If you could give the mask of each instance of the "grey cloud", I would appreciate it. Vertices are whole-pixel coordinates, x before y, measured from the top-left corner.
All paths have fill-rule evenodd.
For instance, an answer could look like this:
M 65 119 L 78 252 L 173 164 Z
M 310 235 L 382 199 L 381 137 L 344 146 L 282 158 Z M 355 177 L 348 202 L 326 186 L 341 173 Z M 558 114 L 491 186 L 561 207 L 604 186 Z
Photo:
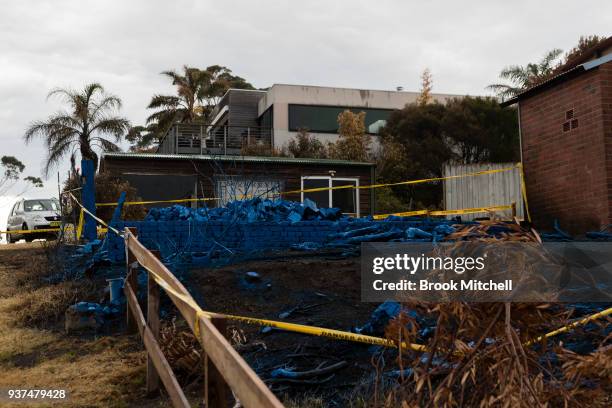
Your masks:
M 124 102 L 122 113 L 135 123 L 142 123 L 148 114 L 145 108 L 151 94 L 171 91 L 171 87 L 158 72 L 187 64 L 197 66 L 225 64 L 260 88 L 275 83 L 298 83 L 393 90 L 398 84 L 409 90 L 418 90 L 422 70 L 428 66 L 434 74 L 434 91 L 464 94 L 485 94 L 485 86 L 496 80 L 499 70 L 509 64 L 522 64 L 539 59 L 547 50 L 557 47 L 568 49 L 584 34 L 608 34 L 612 24 L 612 3 L 605 1 L 561 4 L 557 1 L 431 1 L 427 2 L 403 1 L 184 1 L 55 1 L 51 2 L 15 1 L 4 4 L 0 16 L 0 154 L 18 155 L 26 164 L 28 174 L 38 175 L 45 152 L 40 141 L 24 147 L 21 136 L 29 121 L 44 118 L 60 107 L 55 102 L 44 100 L 48 91 L 57 86 L 80 87 L 91 81 L 101 82 L 107 90 L 120 96 Z M 54 182 L 49 181 L 45 194 L 55 194 Z

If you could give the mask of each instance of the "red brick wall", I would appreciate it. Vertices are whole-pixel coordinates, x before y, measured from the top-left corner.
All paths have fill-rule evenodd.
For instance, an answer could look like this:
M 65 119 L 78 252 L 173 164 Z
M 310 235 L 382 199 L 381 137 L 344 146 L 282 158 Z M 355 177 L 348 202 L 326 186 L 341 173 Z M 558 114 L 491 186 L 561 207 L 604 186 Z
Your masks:
M 602 102 L 603 124 L 605 143 L 607 177 L 608 201 L 608 224 L 612 224 L 612 63 L 607 63 L 599 67 L 602 92 Z
M 612 62 L 608 63 L 520 101 L 520 107 L 523 157 L 529 207 L 536 227 L 543 230 L 551 229 L 554 219 L 559 219 L 561 227 L 573 233 L 583 233 L 587 231 L 597 230 L 611 222 L 612 205 L 612 137 L 610 122 L 612 118 L 610 92 Z M 573 119 L 577 120 L 578 126 L 569 130 L 564 132 L 563 126 L 567 122 L 565 113 L 573 109 Z

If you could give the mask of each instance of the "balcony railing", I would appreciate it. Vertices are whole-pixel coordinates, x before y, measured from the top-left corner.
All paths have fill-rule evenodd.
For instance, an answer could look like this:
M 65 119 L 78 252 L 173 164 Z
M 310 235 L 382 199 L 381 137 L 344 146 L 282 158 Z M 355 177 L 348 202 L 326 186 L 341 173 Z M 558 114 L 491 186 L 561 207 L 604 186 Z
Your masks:
M 170 130 L 162 142 L 159 149 L 159 153 L 200 154 L 212 153 L 215 154 L 239 154 L 241 150 L 248 146 L 261 146 L 270 147 L 272 144 L 272 129 L 264 127 L 228 126 L 214 126 L 203 124 L 175 124 Z

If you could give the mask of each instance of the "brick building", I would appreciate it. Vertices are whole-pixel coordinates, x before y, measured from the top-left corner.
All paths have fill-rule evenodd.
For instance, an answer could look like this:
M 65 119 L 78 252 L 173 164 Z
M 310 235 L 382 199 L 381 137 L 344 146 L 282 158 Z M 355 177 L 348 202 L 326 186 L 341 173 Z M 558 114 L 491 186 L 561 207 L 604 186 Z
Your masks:
M 555 219 L 559 220 L 561 227 L 573 233 L 582 233 L 603 228 L 612 223 L 612 36 L 571 65 L 563 67 L 562 72 L 544 82 L 524 91 L 501 105 L 518 104 L 521 139 L 521 151 L 525 174 L 529 207 L 534 222 L 539 229 L 551 229 Z

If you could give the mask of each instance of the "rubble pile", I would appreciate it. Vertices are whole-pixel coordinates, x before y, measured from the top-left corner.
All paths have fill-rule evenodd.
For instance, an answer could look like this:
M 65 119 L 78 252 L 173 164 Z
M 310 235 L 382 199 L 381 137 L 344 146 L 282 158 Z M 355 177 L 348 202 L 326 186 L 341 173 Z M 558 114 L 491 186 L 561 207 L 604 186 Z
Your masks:
M 319 208 L 312 200 L 306 199 L 301 203 L 283 200 L 273 200 L 257 198 L 228 202 L 225 207 L 206 208 L 191 208 L 179 205 L 161 208 L 151 208 L 144 221 L 193 221 L 197 222 L 216 221 L 241 222 L 257 222 L 266 221 L 281 222 L 288 221 L 294 223 L 302 221 L 327 220 L 336 221 L 342 218 L 349 218 L 342 214 L 340 208 Z

